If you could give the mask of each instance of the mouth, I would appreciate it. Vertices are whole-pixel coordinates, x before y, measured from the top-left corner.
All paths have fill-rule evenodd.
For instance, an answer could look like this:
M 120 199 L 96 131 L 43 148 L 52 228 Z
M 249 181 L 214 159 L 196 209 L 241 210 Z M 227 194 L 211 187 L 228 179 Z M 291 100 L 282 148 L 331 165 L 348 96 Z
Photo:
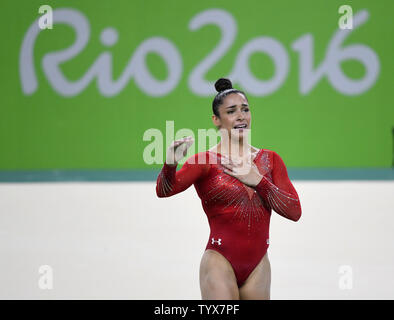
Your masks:
M 247 128 L 247 124 L 240 124 L 233 127 L 235 129 L 246 129 Z

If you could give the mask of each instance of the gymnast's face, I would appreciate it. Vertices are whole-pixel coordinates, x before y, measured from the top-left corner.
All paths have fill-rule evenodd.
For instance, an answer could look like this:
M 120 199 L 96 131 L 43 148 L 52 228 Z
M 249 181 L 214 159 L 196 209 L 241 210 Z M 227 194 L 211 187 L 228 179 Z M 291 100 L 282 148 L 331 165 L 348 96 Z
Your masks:
M 225 97 L 222 104 L 218 109 L 220 117 L 218 117 L 215 115 L 212 116 L 213 122 L 215 126 L 222 130 L 226 130 L 232 137 L 236 136 L 242 139 L 248 130 L 245 129 L 250 129 L 251 120 L 251 116 L 248 102 L 244 95 L 240 93 L 232 93 Z

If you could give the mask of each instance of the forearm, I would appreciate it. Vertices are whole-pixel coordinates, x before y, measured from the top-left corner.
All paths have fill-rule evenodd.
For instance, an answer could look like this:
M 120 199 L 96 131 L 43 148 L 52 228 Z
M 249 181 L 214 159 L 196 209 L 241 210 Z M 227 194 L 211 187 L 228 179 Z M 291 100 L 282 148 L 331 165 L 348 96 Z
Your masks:
M 208 169 L 207 165 L 199 165 L 197 161 L 198 154 L 188 159 L 183 165 L 181 169 L 177 171 L 177 165 L 172 165 L 165 163 L 161 171 L 158 176 L 157 180 L 156 189 L 156 193 L 158 197 L 168 197 L 184 191 L 197 181 L 204 176 Z
M 174 188 L 176 175 L 176 171 L 177 165 L 170 165 L 166 163 L 164 163 L 163 167 L 158 176 L 156 186 L 156 193 L 158 197 L 168 197 L 172 195 L 173 195 Z
M 298 221 L 301 215 L 301 207 L 298 195 L 296 192 L 290 193 L 280 188 L 275 185 L 264 176 L 255 188 L 255 189 L 259 195 L 263 198 L 266 203 L 268 203 L 273 210 L 284 217 L 294 221 Z

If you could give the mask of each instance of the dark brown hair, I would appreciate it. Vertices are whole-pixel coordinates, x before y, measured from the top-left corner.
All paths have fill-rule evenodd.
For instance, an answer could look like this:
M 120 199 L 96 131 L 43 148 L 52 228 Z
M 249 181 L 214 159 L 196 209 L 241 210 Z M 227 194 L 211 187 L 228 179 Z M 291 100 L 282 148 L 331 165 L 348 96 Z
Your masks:
M 220 117 L 219 114 L 219 107 L 223 102 L 224 98 L 228 95 L 234 93 L 239 93 L 243 94 L 246 100 L 248 100 L 244 92 L 239 90 L 232 87 L 232 84 L 230 80 L 226 78 L 219 78 L 215 83 L 215 88 L 218 92 L 214 99 L 212 103 L 212 109 L 214 114 L 218 117 Z

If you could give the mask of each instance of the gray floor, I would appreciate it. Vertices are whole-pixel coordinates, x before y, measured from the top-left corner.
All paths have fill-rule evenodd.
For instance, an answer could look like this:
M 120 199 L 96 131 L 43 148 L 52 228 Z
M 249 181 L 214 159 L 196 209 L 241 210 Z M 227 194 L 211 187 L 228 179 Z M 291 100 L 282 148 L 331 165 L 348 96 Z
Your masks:
M 48 183 L 0 184 L 0 299 L 200 299 L 198 276 L 199 262 L 209 236 L 208 224 L 193 186 L 183 193 L 167 199 L 158 199 L 154 193 L 154 182 L 124 183 Z M 301 220 L 296 223 L 287 220 L 274 213 L 271 220 L 269 256 L 272 268 L 272 299 L 394 299 L 394 278 L 392 274 L 394 267 L 394 181 L 342 182 L 296 181 L 294 184 L 300 196 L 303 212 Z

